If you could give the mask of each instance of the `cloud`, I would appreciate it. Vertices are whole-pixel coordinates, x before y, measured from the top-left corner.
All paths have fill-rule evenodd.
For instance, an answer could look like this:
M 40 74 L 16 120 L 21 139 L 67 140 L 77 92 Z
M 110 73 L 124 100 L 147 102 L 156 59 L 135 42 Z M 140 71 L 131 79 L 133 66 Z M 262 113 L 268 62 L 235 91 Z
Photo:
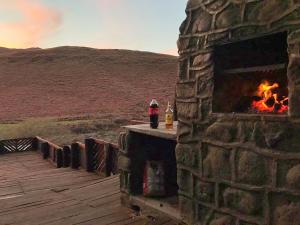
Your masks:
M 12 0 L 8 1 L 4 0 L 0 0 L 0 9 L 5 10 L 9 10 L 20 15 L 20 19 L 16 21 L 0 22 L 0 46 L 17 48 L 37 46 L 39 42 L 55 32 L 59 27 L 62 22 L 62 17 L 61 13 L 57 10 L 44 5 L 37 0 Z

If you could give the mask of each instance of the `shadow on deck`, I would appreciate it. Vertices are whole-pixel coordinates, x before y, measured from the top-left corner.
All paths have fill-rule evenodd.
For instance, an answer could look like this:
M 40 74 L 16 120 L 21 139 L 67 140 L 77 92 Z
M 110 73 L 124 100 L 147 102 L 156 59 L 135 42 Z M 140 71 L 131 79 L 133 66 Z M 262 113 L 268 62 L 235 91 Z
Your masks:
M 49 162 L 42 160 L 41 155 L 36 152 L 23 152 L 0 155 L 0 224 L 4 225 L 8 224 L 13 225 L 74 225 L 107 225 L 111 224 L 116 225 L 124 225 L 128 224 L 137 225 L 173 225 L 178 224 L 167 218 L 160 216 L 152 219 L 142 215 L 136 216 L 135 212 L 121 206 L 120 199 L 119 180 L 118 176 L 114 176 L 106 178 L 102 178 L 98 175 L 81 170 L 73 170 L 69 168 L 62 168 L 58 169 L 54 167 Z

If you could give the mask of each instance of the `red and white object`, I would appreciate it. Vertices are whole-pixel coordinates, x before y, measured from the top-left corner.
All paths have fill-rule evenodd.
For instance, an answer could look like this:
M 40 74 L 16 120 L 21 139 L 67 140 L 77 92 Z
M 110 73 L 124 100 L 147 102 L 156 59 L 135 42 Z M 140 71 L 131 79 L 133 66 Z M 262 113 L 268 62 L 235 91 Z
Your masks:
M 165 176 L 163 162 L 159 161 L 147 161 L 146 164 L 144 171 L 143 184 L 143 194 L 144 196 L 153 197 L 161 197 L 166 195 L 165 184 Z

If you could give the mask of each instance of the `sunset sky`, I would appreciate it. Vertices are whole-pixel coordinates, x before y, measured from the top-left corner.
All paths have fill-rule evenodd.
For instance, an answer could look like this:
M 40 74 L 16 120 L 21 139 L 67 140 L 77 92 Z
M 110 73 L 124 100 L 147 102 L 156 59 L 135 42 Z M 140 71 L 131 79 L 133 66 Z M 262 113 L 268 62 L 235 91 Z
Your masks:
M 39 47 L 46 48 L 69 45 L 76 46 L 83 46 L 99 48 L 111 48 L 141 50 L 173 54 L 176 54 L 176 41 L 178 37 L 180 23 L 184 20 L 185 16 L 184 12 L 187 0 L 0 0 L 0 47 L 19 48 Z

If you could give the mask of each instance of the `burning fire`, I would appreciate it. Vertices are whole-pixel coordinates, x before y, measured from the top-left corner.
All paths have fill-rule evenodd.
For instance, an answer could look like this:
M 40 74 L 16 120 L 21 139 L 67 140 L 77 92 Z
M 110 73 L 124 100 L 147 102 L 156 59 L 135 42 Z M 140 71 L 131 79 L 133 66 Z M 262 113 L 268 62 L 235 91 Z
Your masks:
M 279 97 L 277 93 L 273 92 L 278 88 L 279 88 L 279 84 L 275 83 L 271 85 L 268 81 L 263 81 L 259 86 L 257 91 L 255 95 L 262 99 L 260 100 L 254 100 L 252 103 L 252 108 L 259 112 L 268 112 L 283 113 L 287 111 L 288 109 L 288 98 L 284 96 L 280 97 Z

